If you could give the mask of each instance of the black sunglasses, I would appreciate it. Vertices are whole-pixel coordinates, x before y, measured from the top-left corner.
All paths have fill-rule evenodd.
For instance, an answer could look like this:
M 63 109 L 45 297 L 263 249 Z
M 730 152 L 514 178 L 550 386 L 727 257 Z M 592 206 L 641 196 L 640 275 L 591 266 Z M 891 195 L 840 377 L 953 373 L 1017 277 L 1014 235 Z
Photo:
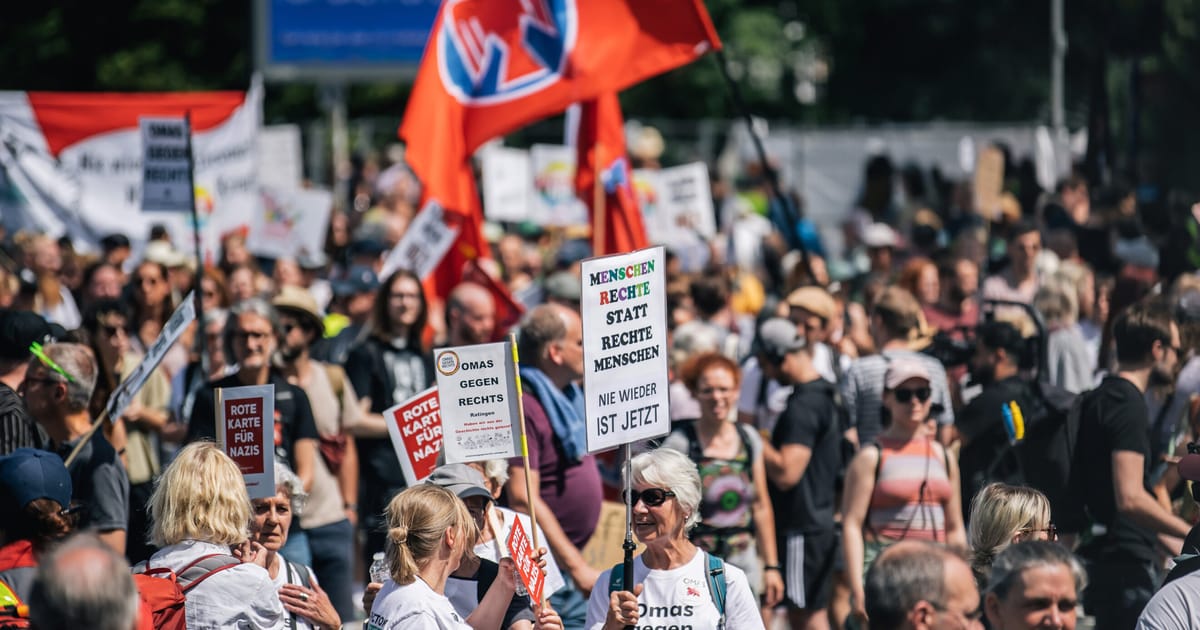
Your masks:
M 670 497 L 676 497 L 675 492 L 659 488 L 649 488 L 645 490 L 622 490 L 622 499 L 630 505 L 636 505 L 640 499 L 647 507 L 656 507 L 661 505 Z
M 897 400 L 902 403 L 909 403 L 914 397 L 921 402 L 927 402 L 931 397 L 931 389 L 928 387 L 923 387 L 919 388 L 907 389 L 905 388 L 892 390 Z

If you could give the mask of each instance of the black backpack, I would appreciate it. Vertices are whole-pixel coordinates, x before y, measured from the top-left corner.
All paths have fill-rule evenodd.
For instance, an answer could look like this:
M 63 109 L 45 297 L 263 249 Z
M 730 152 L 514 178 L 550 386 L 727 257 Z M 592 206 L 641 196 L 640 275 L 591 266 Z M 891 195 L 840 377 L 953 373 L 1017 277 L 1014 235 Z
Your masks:
M 1046 495 L 1052 507 L 1052 520 L 1059 531 L 1076 534 L 1086 527 L 1088 522 L 1074 464 L 1083 395 L 1077 395 L 1049 383 L 1038 381 L 1031 385 L 1031 395 L 1025 401 L 1027 407 L 1020 410 L 1024 426 L 1023 437 L 1013 439 L 997 452 L 986 468 L 985 480 L 1032 487 Z

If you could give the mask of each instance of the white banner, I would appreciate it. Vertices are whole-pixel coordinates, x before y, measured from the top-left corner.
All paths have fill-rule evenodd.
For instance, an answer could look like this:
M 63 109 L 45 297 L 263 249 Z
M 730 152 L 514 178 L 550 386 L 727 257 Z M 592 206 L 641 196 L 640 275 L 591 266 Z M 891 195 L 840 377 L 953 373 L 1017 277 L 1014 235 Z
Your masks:
M 196 316 L 195 307 L 195 291 L 189 293 L 175 310 L 139 365 L 114 389 L 107 402 L 107 407 L 110 422 L 116 422 L 171 347 L 179 338 Z
M 292 124 L 264 126 L 260 129 L 257 140 L 257 147 L 259 163 L 259 181 L 261 185 L 279 189 L 300 188 L 303 183 L 303 166 L 302 139 L 300 126 Z
M 529 220 L 540 225 L 566 226 L 571 225 L 588 225 L 587 208 L 576 195 L 574 185 L 576 165 L 576 150 L 568 146 L 535 144 L 531 147 L 530 158 L 533 192 L 531 196 Z
M 492 221 L 522 222 L 529 218 L 530 212 L 532 181 L 530 156 L 528 151 L 512 148 L 489 146 L 480 151 L 482 167 L 482 190 L 485 216 Z
M 398 269 L 405 269 L 411 271 L 420 278 L 425 278 L 434 270 L 456 240 L 459 230 L 449 226 L 444 222 L 442 206 L 431 199 L 416 215 L 408 226 L 401 239 L 385 258 L 379 277 L 385 279 Z
M 296 257 L 302 253 L 313 254 L 323 251 L 333 202 L 332 194 L 325 189 L 276 188 L 263 186 L 261 190 L 261 204 L 254 214 L 247 242 L 248 249 L 255 254 L 269 258 Z
M 221 233 L 245 227 L 260 204 L 257 177 L 257 134 L 261 124 L 262 85 L 256 80 L 246 94 L 228 93 L 106 94 L 0 92 L 0 188 L 8 188 L 0 203 L 0 217 L 8 230 L 30 229 L 56 236 L 67 234 L 81 251 L 94 250 L 100 238 L 111 233 L 127 234 L 139 252 L 153 223 L 165 224 L 177 249 L 193 251 L 193 236 L 190 213 L 148 213 L 141 211 L 143 156 L 138 120 L 142 116 L 168 117 L 192 112 L 195 197 L 206 256 L 215 263 Z
M 654 247 L 626 254 L 588 259 L 582 262 L 582 311 L 584 350 L 584 385 L 587 426 L 587 447 L 589 452 L 604 451 L 620 445 L 665 435 L 669 432 L 665 256 L 664 247 Z
M 274 473 L 274 384 L 225 388 L 217 388 L 217 441 L 219 446 L 238 466 L 245 480 L 250 499 L 274 497 L 276 493 Z
M 504 342 L 434 349 L 435 372 L 443 426 L 443 448 L 446 463 L 458 463 L 510 457 L 519 454 L 519 421 L 516 381 L 511 342 Z

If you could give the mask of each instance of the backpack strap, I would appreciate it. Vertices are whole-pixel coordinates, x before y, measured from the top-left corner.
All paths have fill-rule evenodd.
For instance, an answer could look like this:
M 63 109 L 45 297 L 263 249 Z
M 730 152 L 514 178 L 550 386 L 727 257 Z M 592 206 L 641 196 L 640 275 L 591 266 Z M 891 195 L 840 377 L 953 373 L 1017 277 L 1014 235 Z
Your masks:
M 720 557 L 704 552 L 707 558 L 707 581 L 712 600 L 719 614 L 718 630 L 724 630 L 726 619 L 725 609 L 727 588 L 724 562 Z
M 690 420 L 680 423 L 680 427 L 688 441 L 688 456 L 691 461 L 696 462 L 700 462 L 703 457 L 703 449 L 700 444 L 696 421 Z
M 189 591 L 214 574 L 241 564 L 241 560 L 229 554 L 211 554 L 203 556 L 188 564 L 176 573 L 178 583 L 182 592 L 186 595 Z M 145 572 L 150 573 L 152 569 Z

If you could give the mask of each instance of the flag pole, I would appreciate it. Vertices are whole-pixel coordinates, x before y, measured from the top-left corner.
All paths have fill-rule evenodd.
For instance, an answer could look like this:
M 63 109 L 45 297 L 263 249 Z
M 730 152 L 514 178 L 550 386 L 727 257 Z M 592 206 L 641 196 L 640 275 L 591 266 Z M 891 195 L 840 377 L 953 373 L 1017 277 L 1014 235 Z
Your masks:
M 203 289 L 202 285 L 205 266 L 202 251 L 202 243 L 195 197 L 195 180 L 194 171 L 195 160 L 193 152 L 191 113 L 190 109 L 185 112 L 184 116 L 186 131 L 185 137 L 188 166 L 188 197 L 193 230 L 194 251 L 196 259 L 196 268 L 194 282 L 194 291 L 196 296 L 195 309 L 197 328 L 196 344 L 199 351 L 201 374 L 205 375 L 209 374 L 209 358 L 207 354 L 207 338 L 203 316 Z
M 531 471 L 529 461 L 525 418 L 524 414 L 522 385 L 519 373 L 519 357 L 515 333 L 509 333 L 509 340 L 512 351 L 513 367 L 517 392 L 518 414 L 520 429 L 521 454 L 525 476 L 526 493 L 532 532 L 530 532 L 535 555 L 538 551 L 539 545 L 538 528 L 536 514 L 536 504 L 531 481 Z M 540 607 L 545 598 L 537 603 Z
M 87 432 L 82 436 L 64 461 L 64 466 L 69 468 L 71 464 L 78 456 L 84 445 L 88 443 L 97 430 L 101 427 L 108 418 L 108 411 L 106 408 L 97 418 Z
M 756 152 L 761 163 L 771 198 L 786 212 L 789 206 L 780 189 L 776 171 L 769 163 L 762 141 L 756 132 L 750 112 L 742 96 L 739 86 L 729 73 L 727 60 L 722 48 L 716 48 L 715 54 L 721 74 L 730 91 L 730 95 L 735 107 L 744 120 Z M 816 282 L 816 277 L 812 269 L 809 253 L 801 238 L 796 238 L 796 244 L 801 255 L 801 262 L 806 273 Z M 787 227 L 794 229 L 795 225 Z
M 633 542 L 632 527 L 632 515 L 633 507 L 631 487 L 632 486 L 631 445 L 627 442 L 624 446 L 625 468 L 625 479 L 626 529 L 625 538 L 622 546 L 624 551 L 623 568 L 623 583 L 626 590 L 632 593 L 634 589 L 633 555 L 637 545 Z M 633 625 L 627 625 L 625 629 L 633 629 Z
M 593 145 L 592 155 L 594 179 L 593 186 L 593 208 L 592 227 L 593 255 L 598 256 L 608 252 L 604 250 L 606 222 L 606 201 L 603 181 L 603 172 L 599 162 L 600 146 L 598 142 Z

